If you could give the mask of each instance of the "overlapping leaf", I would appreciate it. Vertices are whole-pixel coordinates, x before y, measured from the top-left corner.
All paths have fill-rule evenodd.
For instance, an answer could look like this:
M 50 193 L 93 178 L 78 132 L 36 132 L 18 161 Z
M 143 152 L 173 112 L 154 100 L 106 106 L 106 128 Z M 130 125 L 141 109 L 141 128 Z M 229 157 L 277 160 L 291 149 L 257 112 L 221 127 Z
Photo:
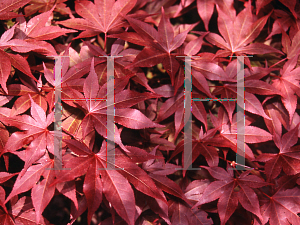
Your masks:
M 184 203 L 180 202 L 170 201 L 169 210 L 169 216 L 170 214 L 172 224 L 190 224 L 205 225 L 209 225 L 213 224 L 211 218 L 207 218 L 207 214 L 203 210 L 199 209 L 196 208 L 192 209 Z M 185 195 L 189 200 L 194 200 L 198 201 L 199 197 L 203 194 L 204 189 L 210 184 L 206 181 L 208 180 L 199 181 L 201 180 L 196 180 L 192 182 L 184 189 Z M 180 186 L 183 188 L 183 185 Z
M 36 45 L 31 44 L 19 39 L 13 38 L 15 31 L 16 25 L 14 26 L 3 33 L 0 39 L 0 83 L 5 92 L 7 93 L 7 90 L 6 83 L 11 71 L 11 66 L 13 66 L 30 77 L 36 80 L 36 79 L 32 74 L 28 63 L 25 58 L 18 54 L 14 54 L 4 51 L 8 48 L 9 48 L 14 51 L 22 53 L 24 53 L 35 50 L 40 49 L 40 47 Z
M 298 140 L 298 134 L 299 124 L 281 137 L 276 132 L 273 139 L 276 145 L 280 151 L 278 154 L 264 153 L 259 156 L 256 160 L 259 161 L 266 162 L 265 167 L 265 171 L 269 179 L 273 179 L 277 177 L 282 170 L 288 175 L 294 175 L 300 173 L 300 166 L 299 162 L 300 158 L 300 151 L 299 146 L 294 146 Z
M 3 212 L 0 208 L 0 215 L 1 223 L 4 225 L 16 225 L 20 224 L 35 225 L 42 225 L 49 224 L 48 220 L 46 224 L 46 222 L 44 218 L 41 219 L 41 222 L 36 223 L 35 218 L 35 214 L 33 206 L 31 201 L 29 197 L 23 196 L 25 197 L 20 198 L 17 202 L 13 201 L 12 209 L 7 212 Z
M 61 28 L 57 26 L 46 26 L 46 22 L 47 23 L 53 11 L 54 7 L 52 9 L 46 12 L 36 16 L 31 19 L 27 22 L 22 16 L 16 20 L 19 22 L 16 29 L 16 38 L 23 40 L 30 45 L 37 46 L 35 51 L 50 56 L 56 56 L 57 54 L 55 50 L 51 44 L 44 41 L 47 40 L 51 40 L 67 33 L 74 32 L 74 30 L 64 29 L 66 28 Z
M 218 115 L 218 118 L 211 114 L 211 118 L 214 125 L 221 133 L 216 135 L 214 141 L 217 142 L 214 146 L 218 146 L 228 147 L 232 149 L 233 151 L 237 152 L 237 129 L 236 114 L 235 114 L 231 124 L 228 117 L 224 110 L 220 107 Z M 254 159 L 254 156 L 252 151 L 246 143 L 258 143 L 267 141 L 272 140 L 272 135 L 266 131 L 260 128 L 253 126 L 248 125 L 252 122 L 245 120 L 244 134 L 245 146 L 243 155 L 245 158 Z
M 42 84 L 41 76 L 36 84 L 31 78 L 27 79 L 22 79 L 26 85 L 27 86 L 20 84 L 14 84 L 8 85 L 8 95 L 11 96 L 20 96 L 15 102 L 13 108 L 12 106 L 11 115 L 9 116 L 13 116 L 18 115 L 23 113 L 29 109 L 31 105 L 30 95 L 33 100 L 37 104 L 46 112 L 48 107 L 47 102 L 42 89 L 41 90 Z
M 167 85 L 164 85 L 163 88 L 158 88 L 154 90 L 156 90 L 158 94 L 160 94 L 165 97 L 169 97 L 169 99 L 161 106 L 159 111 L 158 114 L 157 121 L 161 121 L 169 117 L 175 113 L 175 121 L 174 119 L 175 127 L 175 138 L 177 137 L 179 133 L 183 128 L 185 124 L 184 121 L 184 92 L 181 88 L 174 96 L 174 90 L 171 86 Z M 192 114 L 200 121 L 204 124 L 205 128 L 207 128 L 207 125 L 206 112 L 202 102 L 198 101 L 192 101 Z M 165 94 L 164 91 L 165 91 L 169 89 L 169 93 Z M 202 85 L 205 86 L 205 84 Z
M 217 95 L 221 94 L 221 98 L 228 99 L 234 99 L 238 97 L 237 82 L 238 78 L 244 73 L 245 78 L 244 85 L 245 88 L 244 93 L 244 98 L 245 106 L 240 105 L 241 108 L 245 108 L 246 111 L 259 115 L 267 119 L 270 119 L 265 113 L 261 104 L 257 97 L 253 94 L 266 95 L 280 95 L 282 94 L 271 85 L 258 79 L 259 77 L 256 75 L 258 74 L 262 77 L 268 74 L 268 70 L 261 70 L 258 68 L 252 68 L 252 72 L 248 69 L 241 71 L 239 68 L 238 60 L 234 60 L 227 66 L 226 71 L 227 78 L 223 79 L 231 82 L 225 84 L 222 86 L 217 86 L 211 94 Z M 231 116 L 235 109 L 237 102 L 235 101 L 225 101 L 221 103 L 223 104 L 229 116 L 230 122 L 232 118 Z M 235 79 L 235 84 L 231 83 Z
M 268 19 L 269 15 L 267 15 L 257 20 L 255 20 L 251 12 L 251 4 L 247 4 L 246 8 L 241 11 L 237 16 L 231 17 L 230 14 L 224 12 L 217 6 L 218 12 L 218 28 L 220 33 L 222 37 L 220 35 L 213 33 L 208 34 L 206 38 L 209 42 L 217 46 L 222 49 L 216 54 L 223 57 L 225 57 L 234 54 L 238 55 L 247 54 L 263 54 L 275 52 L 277 53 L 281 53 L 280 51 L 270 46 L 259 43 L 255 43 L 249 44 L 255 40 L 262 30 Z
M 241 174 L 238 178 L 234 178 L 232 169 L 227 171 L 227 173 L 224 169 L 217 167 L 202 167 L 207 169 L 212 176 L 218 180 L 208 185 L 204 192 L 202 196 L 194 207 L 200 205 L 219 199 L 218 202 L 218 212 L 220 216 L 221 222 L 222 225 L 225 225 L 226 222 L 234 212 L 238 206 L 239 201 L 242 207 L 254 214 L 259 218 L 262 219 L 261 211 L 260 213 L 259 208 L 259 204 L 258 197 L 252 188 L 258 188 L 264 186 L 268 184 L 261 178 L 254 175 L 249 175 L 250 171 L 245 172 Z
M 231 18 L 235 18 L 236 14 L 233 5 L 234 1 L 232 0 L 197 0 L 197 9 L 198 13 L 203 21 L 205 26 L 205 29 L 208 30 L 208 25 L 213 13 L 215 4 L 217 4 L 219 9 L 223 11 L 225 13 Z
M 285 224 L 300 224 L 300 219 L 298 215 L 300 211 L 299 201 L 300 199 L 300 192 L 299 187 L 296 187 L 292 189 L 285 189 L 287 190 L 282 189 L 278 190 L 275 194 L 266 199 L 262 200 L 263 204 L 261 208 L 262 215 L 263 219 L 263 224 L 269 223 L 270 225 Z M 255 223 L 255 225 L 257 224 L 259 223 Z
M 56 4 L 54 11 L 58 12 L 61 14 L 71 14 L 71 10 L 70 9 L 64 2 L 66 2 L 66 0 L 57 0 L 59 1 L 51 0 L 31 0 L 30 2 L 31 4 L 25 7 L 25 12 L 26 16 L 32 15 L 33 14 L 38 11 L 39 13 L 50 11 L 54 4 Z
M 162 7 L 162 16 L 157 30 L 150 25 L 144 22 L 128 17 L 126 17 L 130 24 L 137 33 L 129 33 L 125 36 L 119 35 L 119 37 L 130 42 L 141 45 L 145 45 L 145 47 L 137 56 L 131 65 L 128 66 L 132 67 L 135 66 L 146 67 L 150 67 L 162 62 L 164 67 L 170 76 L 172 84 L 174 85 L 175 75 L 179 68 L 179 64 L 178 60 L 175 55 L 170 53 L 180 47 L 183 43 L 189 30 L 186 31 L 174 36 L 174 31 L 172 25 L 166 17 Z M 141 41 L 139 40 L 145 40 L 148 42 Z
M 98 133 L 107 139 L 107 132 L 113 132 L 114 137 L 116 143 L 123 147 L 118 129 L 115 129 L 115 132 L 107 129 L 106 120 L 107 122 L 107 103 L 105 100 L 108 94 L 106 90 L 107 90 L 107 86 L 105 85 L 100 88 L 98 82 L 93 82 L 98 79 L 94 69 L 94 63 L 92 60 L 91 69 L 89 75 L 85 81 L 83 88 L 85 98 L 87 99 L 86 102 L 79 103 L 86 112 L 86 115 L 82 122 L 81 126 L 84 128 L 84 135 L 90 133 L 94 127 Z M 161 125 L 156 124 L 150 120 L 137 109 L 128 108 L 134 105 L 149 98 L 158 97 L 158 96 L 153 94 L 147 93 L 138 93 L 133 91 L 127 90 L 122 90 L 116 85 L 116 90 L 110 90 L 109 92 L 113 91 L 114 92 L 119 88 L 119 93 L 115 94 L 115 98 L 114 103 L 115 110 L 114 121 L 119 124 L 132 129 L 142 129 L 152 127 L 161 127 Z M 94 100 L 99 99 L 98 102 Z M 113 83 L 113 80 L 109 81 Z
M 91 1 L 75 1 L 75 9 L 78 14 L 84 18 L 75 18 L 66 20 L 58 23 L 68 27 L 80 30 L 84 30 L 77 38 L 89 37 L 94 36 L 100 33 L 104 33 L 106 34 L 112 30 L 120 28 L 124 25 L 124 21 L 123 17 L 135 6 L 137 0 L 117 0 L 119 1 L 111 0 L 95 0 L 93 4 Z
M 201 126 L 201 131 L 200 131 L 198 139 L 195 139 L 191 140 L 192 147 L 191 151 L 187 153 L 185 151 L 182 160 L 182 165 L 186 168 L 187 168 L 191 165 L 184 165 L 184 161 L 191 162 L 191 163 L 195 161 L 199 155 L 203 155 L 205 158 L 209 166 L 213 167 L 214 166 L 218 166 L 219 161 L 219 157 L 217 149 L 211 145 L 213 142 L 213 138 L 215 134 L 217 131 L 217 129 L 212 129 L 207 132 L 207 133 L 203 134 L 203 130 Z M 184 151 L 184 145 L 187 143 L 183 140 L 177 145 L 175 150 L 171 156 L 171 158 Z M 184 158 L 188 156 L 188 159 Z
M 299 81 L 300 79 L 298 74 L 300 69 L 298 68 L 300 67 L 295 68 L 297 61 L 298 56 L 296 56 L 286 62 L 284 66 L 281 71 L 281 75 L 279 79 L 273 80 L 273 86 L 278 89 L 281 93 L 282 97 L 282 101 L 285 107 L 289 113 L 290 123 L 292 119 L 296 109 L 297 103 L 297 98 L 296 93 L 300 98 L 300 88 Z
M 16 13 L 14 12 L 10 12 L 21 7 L 27 4 L 31 0 L 13 0 L 11 1 L 1 1 L 0 6 L 0 19 L 2 20 L 6 20 L 20 16 Z
M 74 140 L 66 141 L 71 150 L 79 156 L 75 158 L 73 157 L 65 161 L 65 167 L 72 169 L 62 173 L 55 183 L 68 181 L 85 174 L 85 179 L 83 187 L 83 191 L 86 195 L 89 214 L 89 222 L 93 214 L 100 205 L 102 197 L 102 192 L 118 213 L 128 224 L 134 224 L 134 216 L 135 212 L 133 191 L 128 181 L 133 184 L 136 189 L 152 197 L 165 201 L 164 197 L 161 194 L 152 180 L 144 171 L 119 152 L 116 156 L 115 161 L 115 165 L 111 165 L 117 169 L 115 170 L 111 170 L 107 169 L 107 163 L 112 163 L 106 159 L 106 146 L 104 142 L 99 153 L 95 154 L 88 148 L 84 144 Z
M 25 161 L 25 172 L 27 168 L 28 168 L 39 159 L 46 153 L 46 149 L 54 155 L 54 131 L 50 131 L 47 129 L 50 124 L 53 123 L 54 117 L 54 111 L 46 116 L 44 110 L 33 101 L 31 97 L 31 113 L 32 117 L 24 115 L 2 118 L 2 121 L 7 125 L 16 127 L 21 130 L 24 130 L 21 132 L 17 131 L 12 134 L 9 138 L 2 153 L 10 152 L 19 155 L 21 159 Z M 15 152 L 25 146 L 28 145 L 25 152 Z
M 118 224 L 209 224 L 216 223 L 227 224 L 256 225 L 299 224 L 299 187 L 300 181 L 299 154 L 300 121 L 298 99 L 300 93 L 298 73 L 300 4 L 296 0 L 286 1 L 181 0 L 145 1 L 113 0 L 75 1 L 75 12 L 70 11 L 73 1 L 57 0 L 34 0 L 30 1 L 2 0 L 0 4 L 1 35 L 0 42 L 0 152 L 1 159 L 0 186 L 0 224 L 51 224 L 44 218 L 49 218 L 53 224 L 59 224 L 49 211 L 55 203 L 54 195 L 63 195 L 71 200 L 69 224 L 75 223 L 78 218 L 105 225 Z M 55 97 L 60 91 L 62 104 L 62 130 L 64 137 L 62 171 L 54 170 L 57 157 L 54 153 L 53 111 L 61 110 L 54 105 Z M 216 97 L 235 100 L 239 94 L 237 82 L 239 75 L 244 75 L 244 100 L 245 106 L 244 125 L 245 152 L 241 155 L 237 148 L 237 126 L 235 110 L 244 106 L 234 101 L 217 102 Z M 183 143 L 187 98 L 183 87 L 186 74 L 191 72 L 193 85 L 192 100 L 191 107 L 192 140 L 188 143 Z M 253 169 L 246 172 L 222 169 L 227 161 L 233 167 L 239 164 L 235 153 L 245 157 L 245 166 Z M 107 62 L 110 56 L 119 56 L 114 59 L 114 84 L 107 82 Z M 115 142 L 115 161 L 108 161 L 106 145 L 110 146 L 112 140 L 106 140 L 110 135 Z M 246 69 L 240 70 L 240 63 L 229 56 L 256 55 L 245 59 Z M 185 160 L 202 169 L 195 171 L 182 171 Z M 184 154 L 181 161 L 176 156 L 182 153 L 185 144 L 192 144 L 192 151 Z M 70 30 L 61 28 L 56 25 L 60 24 L 83 31 L 77 36 Z M 60 54 L 61 64 L 53 65 L 53 60 L 45 57 Z M 175 57 L 196 55 L 201 57 L 192 59 L 190 72 L 187 59 Z M 112 99 L 114 95 L 114 102 L 110 115 L 106 115 L 108 111 L 107 99 Z M 278 58 L 281 50 L 286 54 L 286 58 Z M 198 23 L 197 10 L 204 24 Z M 274 52 L 279 54 L 269 54 L 262 58 L 261 54 Z M 107 170 L 108 164 L 117 170 Z M 96 37 L 83 41 L 79 38 Z M 192 208 L 192 203 L 202 207 Z M 109 123 L 113 126 L 107 131 Z

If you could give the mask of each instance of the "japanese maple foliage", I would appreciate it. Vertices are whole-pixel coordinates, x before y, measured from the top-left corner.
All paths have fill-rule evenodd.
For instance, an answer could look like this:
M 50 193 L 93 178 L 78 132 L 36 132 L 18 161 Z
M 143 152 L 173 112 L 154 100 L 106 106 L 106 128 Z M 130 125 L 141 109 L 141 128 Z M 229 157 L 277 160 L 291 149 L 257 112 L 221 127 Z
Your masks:
M 300 225 L 300 106 L 300 60 L 300 3 L 295 0 L 155 0 L 151 1 L 135 0 L 0 0 L 0 225 L 51 225 L 83 224 L 96 225 L 142 225 L 146 224 L 167 225 L 250 225 Z M 244 152 L 242 156 L 237 147 L 241 121 L 237 121 L 239 110 L 244 108 Z M 191 72 L 192 87 L 190 108 L 187 94 L 185 76 Z M 236 101 L 240 96 L 238 76 L 244 74 L 244 102 Z M 110 57 L 114 58 L 113 71 L 109 70 Z M 191 129 L 191 137 L 187 141 L 185 129 Z M 190 124 L 187 119 L 185 110 L 191 110 Z M 114 140 L 114 159 L 109 155 Z M 112 95 L 114 106 L 106 104 Z M 244 56 L 244 66 L 240 61 L 236 56 Z M 59 71 L 62 77 L 59 81 L 55 80 Z M 107 80 L 113 73 L 114 79 Z M 107 120 L 113 117 L 110 125 Z M 185 146 L 191 146 L 190 152 Z

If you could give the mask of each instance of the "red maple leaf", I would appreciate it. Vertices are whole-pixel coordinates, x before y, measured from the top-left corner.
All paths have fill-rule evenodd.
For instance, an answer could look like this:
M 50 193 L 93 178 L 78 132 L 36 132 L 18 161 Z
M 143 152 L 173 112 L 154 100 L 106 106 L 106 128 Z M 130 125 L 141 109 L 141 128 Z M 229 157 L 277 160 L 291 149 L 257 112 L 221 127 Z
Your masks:
M 139 83 L 145 87 L 150 91 L 153 92 L 152 88 L 148 85 L 148 81 L 145 75 L 140 68 L 133 71 L 124 68 L 136 57 L 136 56 L 140 51 L 130 48 L 124 49 L 125 41 L 121 39 L 117 39 L 111 46 L 110 55 L 111 56 L 120 56 L 115 58 L 114 59 L 114 68 L 115 78 L 124 78 L 128 75 L 133 73 L 136 75 L 130 78 L 138 83 Z M 95 70 L 97 74 L 100 74 L 100 85 L 106 84 L 107 76 L 107 60 L 103 60 L 105 61 L 95 66 Z M 100 56 L 110 56 L 106 53 L 99 47 L 88 42 L 84 42 L 88 47 L 91 55 L 105 59 L 105 57 Z
M 173 164 L 166 162 L 165 164 L 164 160 L 155 161 L 154 159 L 151 159 L 146 162 L 143 163 L 142 168 L 147 171 L 149 172 L 149 176 L 153 179 L 158 187 L 162 190 L 179 198 L 183 200 L 189 205 L 190 203 L 179 186 L 173 180 L 169 179 L 166 175 L 168 175 L 172 174 L 178 169 L 180 169 L 180 167 Z M 151 153 L 151 154 L 155 155 L 156 153 L 156 149 L 158 148 L 154 148 Z
M 289 117 L 290 121 L 288 122 L 291 122 L 296 109 L 297 103 L 297 98 L 296 93 L 300 98 L 300 87 L 299 83 L 300 79 L 299 76 L 300 66 L 295 69 L 294 69 L 297 63 L 298 56 L 296 56 L 286 62 L 280 72 L 281 76 L 277 79 L 273 80 L 273 86 L 278 89 L 281 93 L 282 98 L 281 98 L 283 103 L 285 107 L 289 113 Z
M 94 61 L 92 61 L 90 72 L 88 76 L 85 80 L 83 87 L 84 96 L 86 101 L 81 101 L 78 103 L 84 110 L 86 115 L 82 121 L 81 125 L 83 129 L 83 136 L 90 133 L 94 127 L 98 133 L 103 137 L 107 138 L 107 132 L 114 132 L 107 129 L 106 121 L 107 119 L 107 105 L 105 100 L 108 94 L 107 91 L 107 85 L 103 85 L 100 89 L 98 82 L 93 82 L 98 80 L 97 74 L 95 73 L 94 66 Z M 110 91 L 118 92 L 115 96 L 114 104 L 115 112 L 114 121 L 119 124 L 132 129 L 142 129 L 152 127 L 163 127 L 153 122 L 138 110 L 136 109 L 128 108 L 134 105 L 149 98 L 158 97 L 158 95 L 150 93 L 138 93 L 133 91 L 127 90 L 122 90 L 122 85 L 118 88 L 119 84 L 115 84 L 116 89 Z M 115 141 L 118 145 L 119 144 L 123 149 L 124 147 L 121 141 L 120 134 L 117 128 L 116 128 L 114 133 Z M 94 99 L 100 99 L 96 101 Z
M 245 172 L 241 174 L 238 178 L 234 178 L 233 170 L 227 169 L 226 172 L 223 168 L 217 167 L 209 167 L 201 166 L 204 168 L 217 180 L 208 185 L 198 202 L 194 207 L 219 199 L 218 202 L 218 211 L 221 221 L 221 225 L 225 225 L 226 222 L 238 207 L 239 201 L 243 208 L 257 216 L 258 218 L 262 219 L 261 213 L 259 209 L 259 203 L 258 198 L 253 188 L 257 188 L 262 187 L 268 184 L 261 178 L 257 176 L 253 175 L 249 175 L 250 171 Z
M 186 160 L 190 162 L 194 162 L 196 160 L 199 155 L 203 155 L 205 158 L 209 166 L 214 167 L 214 166 L 218 166 L 219 160 L 219 155 L 217 150 L 215 147 L 211 146 L 213 142 L 213 138 L 217 130 L 216 128 L 208 131 L 204 134 L 203 131 L 202 126 L 198 137 L 191 140 L 192 144 L 192 148 L 188 155 L 186 152 L 182 158 L 182 165 L 186 168 L 187 168 L 191 165 L 184 165 L 184 161 Z M 175 156 L 183 151 L 184 151 L 184 146 L 186 142 L 183 140 L 177 144 L 175 151 L 172 154 L 170 158 L 171 159 Z M 185 159 L 184 157 L 188 157 L 190 159 Z
M 20 16 L 16 13 L 11 11 L 19 8 L 27 4 L 31 0 L 12 0 L 10 1 L 1 1 L 0 6 L 0 20 L 6 20 Z
M 40 14 L 32 18 L 28 22 L 22 17 L 16 19 L 19 23 L 16 28 L 16 38 L 24 41 L 30 45 L 37 46 L 35 50 L 36 52 L 50 56 L 56 56 L 57 54 L 55 50 L 52 45 L 44 40 L 51 40 L 62 35 L 66 35 L 64 34 L 76 31 L 73 30 L 62 28 L 58 26 L 48 25 L 47 23 L 51 22 L 51 17 L 54 7 L 48 11 Z
M 300 199 L 300 191 L 299 186 L 291 189 L 285 189 L 279 188 L 274 195 L 268 196 L 261 200 L 263 204 L 261 207 L 261 211 L 263 219 L 262 221 L 264 225 L 269 221 L 269 225 L 286 224 L 300 224 L 300 219 L 298 215 L 300 211 L 300 207 L 299 203 Z M 256 221 L 253 225 L 258 225 L 262 223 Z
M 174 93 L 174 88 L 170 85 L 165 85 L 155 89 L 156 92 L 164 97 L 169 97 L 162 105 L 159 110 L 157 117 L 157 121 L 159 122 L 164 120 L 174 114 L 175 114 L 174 120 L 175 128 L 175 139 L 176 139 L 179 133 L 183 128 L 185 124 L 184 121 L 184 91 L 181 87 L 175 95 Z M 206 112 L 203 103 L 199 101 L 192 101 L 192 113 L 197 119 L 203 123 L 206 129 L 207 129 L 207 125 Z M 198 86 L 196 81 L 194 85 Z M 203 84 L 201 85 L 205 86 L 207 85 Z
M 180 224 L 193 225 L 191 224 L 200 225 L 209 225 L 213 224 L 213 222 L 211 218 L 207 218 L 208 216 L 206 212 L 201 209 L 196 208 L 192 208 L 185 203 L 178 201 L 170 200 L 169 203 L 169 215 L 171 219 L 172 224 Z M 209 184 L 210 183 L 206 180 L 195 180 L 188 184 L 188 185 L 185 189 L 182 181 L 180 184 L 185 194 L 185 195 L 189 200 L 193 200 L 197 199 L 196 202 L 203 193 L 205 189 Z
M 47 118 L 43 109 L 33 101 L 29 95 L 31 102 L 31 113 L 32 117 L 25 115 L 19 115 L 11 117 L 5 117 L 1 120 L 7 125 L 16 127 L 21 130 L 24 130 L 21 132 L 17 131 L 12 134 L 9 138 L 1 155 L 7 152 L 13 153 L 19 156 L 22 160 L 26 161 L 24 166 L 25 170 L 38 160 L 46 153 L 46 148 L 50 153 L 54 154 L 54 131 L 49 131 L 48 126 L 53 123 L 54 117 L 54 112 L 47 115 Z M 26 147 L 27 144 L 28 146 L 25 151 L 16 152 L 23 147 Z
M 0 208 L 0 220 L 2 225 L 16 225 L 20 224 L 35 225 L 47 225 L 50 223 L 43 218 L 41 218 L 41 221 L 37 223 L 35 220 L 35 216 L 36 214 L 33 206 L 30 197 L 24 196 L 22 198 L 18 199 L 14 199 L 14 201 L 10 201 L 12 206 L 11 205 L 11 209 L 6 210 L 6 207 L 3 207 L 4 211 Z M 5 194 L 4 189 L 0 187 L 1 198 L 6 195 Z M 1 199 L 0 201 L 4 200 L 5 199 Z
M 24 8 L 26 17 L 27 16 L 29 16 L 33 14 L 38 11 L 40 13 L 49 11 L 55 5 L 54 11 L 58 12 L 61 14 L 67 14 L 72 15 L 70 8 L 63 2 L 66 2 L 68 0 L 31 0 L 29 5 Z
M 211 140 L 214 146 L 226 147 L 230 148 L 237 153 L 237 130 L 236 113 L 233 117 L 231 124 L 228 117 L 223 108 L 220 108 L 218 114 L 218 118 L 211 114 L 211 118 L 212 122 L 216 128 L 221 132 L 218 134 Z M 272 140 L 272 135 L 266 131 L 260 128 L 254 126 L 250 126 L 252 121 L 245 118 L 245 131 L 244 135 L 245 145 L 245 153 L 244 157 L 253 160 L 254 156 L 252 151 L 246 143 L 258 143 L 267 141 Z
M 35 224 L 40 223 L 44 224 L 44 219 L 42 215 L 44 210 L 51 200 L 55 193 L 56 188 L 63 194 L 67 197 L 71 199 L 77 207 L 77 201 L 75 191 L 75 183 L 66 183 L 63 185 L 57 185 L 55 186 L 51 185 L 54 181 L 54 179 L 58 171 L 54 169 L 54 160 L 49 158 L 48 154 L 45 155 L 37 161 L 35 165 L 31 165 L 29 168 L 25 167 L 23 169 L 18 176 L 15 182 L 12 190 L 6 199 L 5 203 L 13 201 L 15 196 L 19 194 L 27 191 L 31 189 L 32 195 L 31 199 L 32 201 L 31 208 L 33 204 L 35 212 L 31 211 L 30 214 L 31 217 L 25 218 L 28 220 L 28 224 Z M 13 212 L 12 214 L 18 218 L 21 209 L 15 209 L 20 211 L 14 213 L 14 207 L 13 208 Z M 44 180 L 40 180 L 42 176 Z
M 24 53 L 39 49 L 40 47 L 16 38 L 12 38 L 14 37 L 16 25 L 14 25 L 14 26 L 3 33 L 0 39 L 0 83 L 5 92 L 7 93 L 7 90 L 6 83 L 11 71 L 11 65 L 12 65 L 16 68 L 22 72 L 35 80 L 37 79 L 32 75 L 32 74 L 28 63 L 25 58 L 18 54 L 7 53 L 6 50 L 9 48 L 14 51 L 17 52 Z
M 47 102 L 45 97 L 45 93 L 42 89 L 43 84 L 42 83 L 41 76 L 36 84 L 33 79 L 29 78 L 25 79 L 20 74 L 20 78 L 24 83 L 26 85 L 18 84 L 14 84 L 8 85 L 8 95 L 11 96 L 20 96 L 15 102 L 12 108 L 10 117 L 11 116 L 13 116 L 18 115 L 23 113 L 29 109 L 31 105 L 31 101 L 29 96 L 29 94 L 34 101 L 34 102 L 40 106 L 46 112 L 48 107 Z
M 117 169 L 115 170 L 107 169 L 107 164 L 112 162 L 107 161 L 106 146 L 105 141 L 104 141 L 100 150 L 97 154 L 93 152 L 84 144 L 75 140 L 69 140 L 65 141 L 72 152 L 74 152 L 77 157 L 72 157 L 69 155 L 64 156 L 64 166 L 71 169 L 70 170 L 62 171 L 60 175 L 52 185 L 62 182 L 73 180 L 77 177 L 85 175 L 83 190 L 87 200 L 88 214 L 89 225 L 93 214 L 98 208 L 102 200 L 102 195 L 104 194 L 106 198 L 111 204 L 119 215 L 129 224 L 134 224 L 135 216 L 135 199 L 134 194 L 129 182 L 133 184 L 136 189 L 147 195 L 161 200 L 166 201 L 161 192 L 159 192 L 155 184 L 145 171 L 143 170 L 117 149 L 116 152 L 115 164 L 111 165 Z
M 262 105 L 259 100 L 254 94 L 263 95 L 281 95 L 281 92 L 279 91 L 270 84 L 261 80 L 259 80 L 268 74 L 272 70 L 267 68 L 253 67 L 252 66 L 251 70 L 247 68 L 243 71 L 245 76 L 244 80 L 244 100 L 245 106 L 240 105 L 241 108 L 245 108 L 246 111 L 259 115 L 267 119 L 271 119 L 265 114 Z M 216 86 L 213 91 L 212 94 L 216 96 L 220 96 L 225 99 L 237 99 L 237 75 L 238 60 L 234 60 L 229 63 L 225 71 L 227 76 L 222 78 L 223 84 L 224 85 Z M 237 101 L 223 101 L 222 104 L 225 108 L 229 116 L 230 122 L 232 119 L 232 114 L 236 107 Z M 233 83 L 231 82 L 236 81 Z
M 94 36 L 100 33 L 105 33 L 105 41 L 106 39 L 106 34 L 111 31 L 116 30 L 120 28 L 125 25 L 123 17 L 135 6 L 137 0 L 117 0 L 119 1 L 111 0 L 95 0 L 94 3 L 87 1 L 75 1 L 75 9 L 78 14 L 84 18 L 74 18 L 63 21 L 57 23 L 68 27 L 80 30 L 84 30 L 77 38 L 89 37 Z
M 278 154 L 264 153 L 257 157 L 256 161 L 266 162 L 265 167 L 265 171 L 267 176 L 270 181 L 275 178 L 279 175 L 282 169 L 287 175 L 292 175 L 296 174 L 300 172 L 300 152 L 299 145 L 294 146 L 298 141 L 298 135 L 299 123 L 297 126 L 286 133 L 282 136 L 282 138 L 280 134 L 275 133 L 273 137 L 274 142 L 280 151 Z
M 133 43 L 145 46 L 145 48 L 138 54 L 133 62 L 128 67 L 150 67 L 162 63 L 164 67 L 170 76 L 173 85 L 175 80 L 175 75 L 178 70 L 180 65 L 177 58 L 175 53 L 173 54 L 172 52 L 181 46 L 185 40 L 189 29 L 175 36 L 172 24 L 170 22 L 166 17 L 164 13 L 164 9 L 162 7 L 162 16 L 157 30 L 150 25 L 146 23 L 132 18 L 128 16 L 126 18 L 129 22 L 132 27 L 137 33 L 128 32 L 126 35 L 119 34 L 117 35 L 112 35 L 111 37 L 118 37 Z M 194 26 L 190 26 L 190 30 L 191 28 Z
M 209 22 L 214 11 L 214 7 L 217 3 L 218 6 L 218 9 L 221 10 L 231 18 L 235 18 L 236 16 L 236 14 L 233 5 L 234 1 L 232 0 L 197 0 L 197 7 L 198 13 L 203 21 L 205 26 L 205 29 L 208 30 L 208 28 Z
M 219 47 L 224 50 L 219 50 L 216 54 L 216 56 L 224 57 L 235 54 L 237 55 L 250 54 L 263 54 L 275 52 L 283 54 L 278 50 L 270 46 L 260 43 L 255 43 L 249 44 L 256 39 L 262 30 L 270 15 L 268 15 L 256 20 L 255 19 L 251 11 L 251 5 L 248 1 L 246 8 L 241 11 L 237 16 L 233 13 L 229 14 L 224 12 L 217 6 L 218 12 L 218 27 L 219 31 L 222 36 L 214 33 L 210 33 L 205 37 L 209 42 Z M 232 9 L 234 11 L 233 7 Z

